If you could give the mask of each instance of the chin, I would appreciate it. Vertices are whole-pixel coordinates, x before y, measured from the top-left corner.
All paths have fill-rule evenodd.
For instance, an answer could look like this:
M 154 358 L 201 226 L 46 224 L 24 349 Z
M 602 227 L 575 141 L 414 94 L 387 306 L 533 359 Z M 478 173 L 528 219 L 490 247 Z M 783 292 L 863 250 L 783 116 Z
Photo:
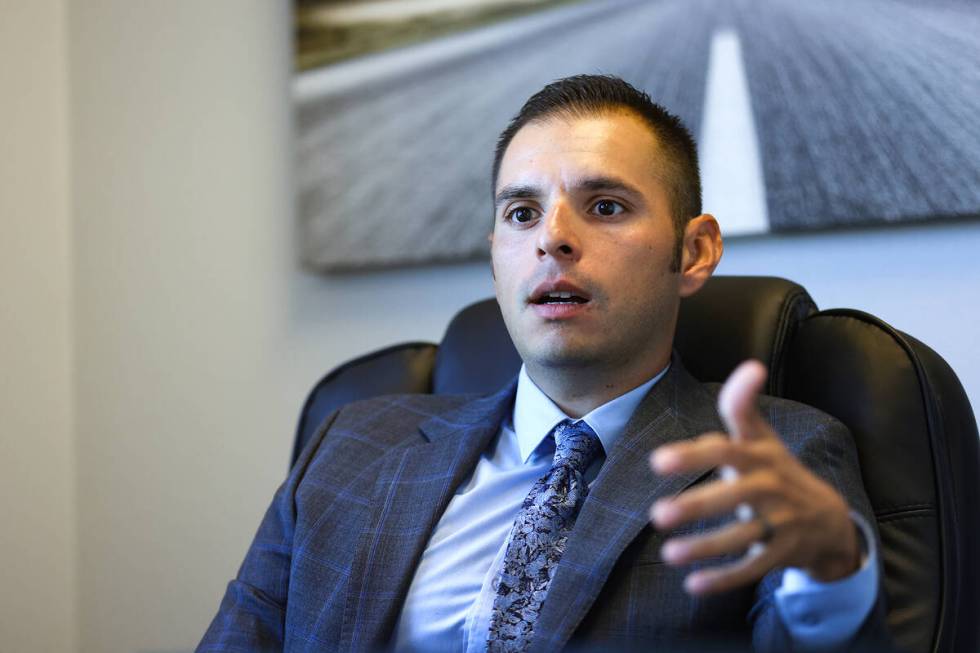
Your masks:
M 581 347 L 562 346 L 540 349 L 533 351 L 522 357 L 525 361 L 533 362 L 533 364 L 543 368 L 554 369 L 573 369 L 590 367 L 602 361 L 602 356 L 594 350 Z

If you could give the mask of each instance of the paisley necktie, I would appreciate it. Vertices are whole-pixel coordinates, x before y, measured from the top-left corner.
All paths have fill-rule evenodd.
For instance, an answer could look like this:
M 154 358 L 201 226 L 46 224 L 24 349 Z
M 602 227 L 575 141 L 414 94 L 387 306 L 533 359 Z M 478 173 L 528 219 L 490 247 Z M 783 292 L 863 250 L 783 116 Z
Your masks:
M 549 585 L 562 554 L 578 513 L 588 493 L 588 487 L 582 476 L 603 448 L 595 433 L 585 422 L 566 420 L 557 425 L 553 431 L 556 448 L 553 464 L 547 474 L 535 483 L 525 500 L 512 528 L 500 575 L 495 581 L 497 593 L 493 605 L 488 641 L 488 652 L 524 652 L 530 643 L 535 623 L 547 594 Z

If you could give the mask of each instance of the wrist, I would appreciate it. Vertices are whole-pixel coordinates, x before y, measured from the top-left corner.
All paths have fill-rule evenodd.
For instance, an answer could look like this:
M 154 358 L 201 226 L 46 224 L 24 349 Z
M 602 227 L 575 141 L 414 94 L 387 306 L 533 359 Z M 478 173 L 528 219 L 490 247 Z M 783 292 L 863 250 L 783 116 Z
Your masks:
M 844 531 L 845 535 L 836 542 L 840 545 L 834 547 L 834 551 L 819 557 L 812 565 L 803 570 L 813 579 L 820 582 L 833 582 L 854 574 L 861 567 L 863 555 L 862 539 L 857 529 L 857 525 L 852 523 L 848 520 L 848 528 Z

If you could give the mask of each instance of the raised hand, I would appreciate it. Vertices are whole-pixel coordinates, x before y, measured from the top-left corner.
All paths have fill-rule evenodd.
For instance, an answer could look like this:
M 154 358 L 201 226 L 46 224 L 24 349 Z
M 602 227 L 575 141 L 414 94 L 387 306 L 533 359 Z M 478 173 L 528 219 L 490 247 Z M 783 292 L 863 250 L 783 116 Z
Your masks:
M 746 361 L 733 372 L 719 394 L 718 409 L 729 435 L 716 432 L 659 447 L 651 455 L 651 466 L 656 474 L 672 474 L 720 468 L 722 479 L 694 487 L 672 498 L 658 500 L 650 509 L 651 520 L 658 529 L 670 530 L 695 520 L 731 513 L 739 515 L 737 520 L 711 532 L 667 539 L 661 553 L 667 564 L 688 564 L 711 556 L 745 552 L 735 563 L 701 569 L 686 576 L 685 587 L 692 595 L 721 592 L 759 580 L 772 568 L 799 567 L 818 581 L 838 580 L 858 570 L 862 550 L 846 503 L 836 490 L 802 465 L 786 447 L 757 409 L 757 399 L 766 378 L 766 368 L 757 361 Z

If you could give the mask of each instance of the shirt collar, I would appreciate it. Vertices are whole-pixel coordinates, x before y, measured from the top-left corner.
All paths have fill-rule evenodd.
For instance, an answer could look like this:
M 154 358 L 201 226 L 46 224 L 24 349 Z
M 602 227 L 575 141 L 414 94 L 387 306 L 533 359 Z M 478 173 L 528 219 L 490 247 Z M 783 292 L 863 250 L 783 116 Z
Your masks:
M 570 418 L 532 381 L 522 364 L 518 379 L 512 422 L 522 461 L 526 463 L 537 448 L 559 422 Z M 581 418 L 596 432 L 605 452 L 609 452 L 622 433 L 627 423 L 640 402 L 655 384 L 665 375 L 669 368 L 670 364 L 648 381 L 624 394 L 596 408 Z

